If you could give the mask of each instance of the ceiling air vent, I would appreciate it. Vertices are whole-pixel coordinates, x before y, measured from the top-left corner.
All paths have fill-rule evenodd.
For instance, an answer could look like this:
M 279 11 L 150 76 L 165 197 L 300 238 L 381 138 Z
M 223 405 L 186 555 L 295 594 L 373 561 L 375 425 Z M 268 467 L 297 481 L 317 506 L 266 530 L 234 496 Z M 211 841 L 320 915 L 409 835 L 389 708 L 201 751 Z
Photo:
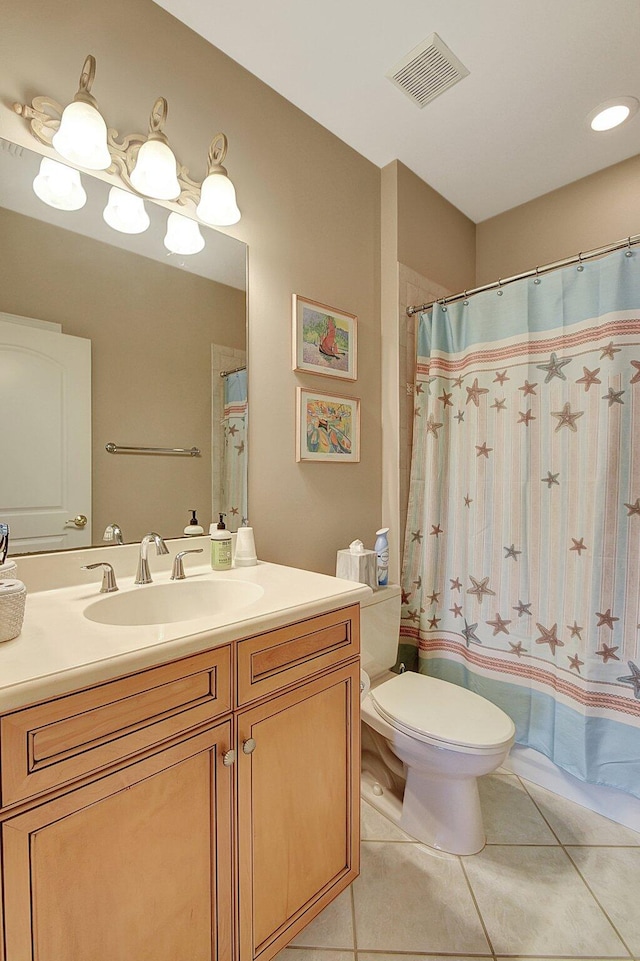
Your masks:
M 418 107 L 422 108 L 467 76 L 469 72 L 451 51 L 438 35 L 434 33 L 414 49 L 384 75 L 404 92 Z

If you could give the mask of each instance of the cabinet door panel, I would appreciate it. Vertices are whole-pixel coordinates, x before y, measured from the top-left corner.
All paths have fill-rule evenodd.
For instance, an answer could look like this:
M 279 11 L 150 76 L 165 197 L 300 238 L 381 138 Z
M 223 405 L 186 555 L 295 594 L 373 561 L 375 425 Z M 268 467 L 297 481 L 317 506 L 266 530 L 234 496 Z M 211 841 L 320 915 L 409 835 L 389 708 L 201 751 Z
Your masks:
M 6 955 L 14 961 L 211 961 L 231 961 L 231 774 L 220 759 L 230 744 L 231 726 L 230 721 L 4 823 L 2 833 L 5 874 Z
M 238 721 L 238 747 L 240 895 L 240 929 L 241 961 L 255 957 L 270 958 L 310 921 L 312 917 L 356 877 L 359 867 L 359 668 L 357 662 L 240 714 Z M 248 755 L 244 753 L 243 744 L 252 737 L 256 748 Z

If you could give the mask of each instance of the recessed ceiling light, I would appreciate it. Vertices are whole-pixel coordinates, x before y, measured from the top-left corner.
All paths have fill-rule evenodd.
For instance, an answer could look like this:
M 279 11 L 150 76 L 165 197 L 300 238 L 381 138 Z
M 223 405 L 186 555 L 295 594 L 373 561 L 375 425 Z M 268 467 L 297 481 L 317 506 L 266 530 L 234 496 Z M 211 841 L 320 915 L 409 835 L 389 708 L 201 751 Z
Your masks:
M 599 132 L 609 130 L 623 123 L 636 113 L 640 105 L 638 100 L 633 97 L 622 97 L 615 99 L 609 100 L 601 104 L 590 113 L 587 119 L 592 130 Z

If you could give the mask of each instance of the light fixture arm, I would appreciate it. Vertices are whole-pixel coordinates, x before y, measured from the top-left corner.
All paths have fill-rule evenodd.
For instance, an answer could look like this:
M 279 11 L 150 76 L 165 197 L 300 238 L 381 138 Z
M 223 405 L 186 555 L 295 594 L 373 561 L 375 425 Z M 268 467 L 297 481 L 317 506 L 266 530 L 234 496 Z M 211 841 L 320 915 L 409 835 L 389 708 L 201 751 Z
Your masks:
M 63 110 L 62 105 L 48 96 L 44 95 L 34 97 L 30 105 L 16 102 L 12 105 L 15 113 L 30 121 L 31 132 L 35 139 L 50 147 L 53 136 L 59 128 L 60 120 Z
M 85 59 L 80 77 L 78 89 L 73 99 L 76 102 L 83 102 L 88 104 L 97 109 L 97 103 L 91 92 L 92 85 L 95 78 L 96 68 L 96 58 L 92 55 L 88 55 Z
M 162 142 L 168 145 L 168 140 L 163 129 L 168 113 L 168 104 L 166 98 L 160 97 L 155 102 L 152 109 L 149 120 L 149 126 L 148 139 Z
M 228 141 L 226 135 L 220 132 L 215 135 L 211 142 L 208 153 L 207 164 L 207 175 L 214 173 L 222 173 L 227 176 L 226 168 L 222 164 L 226 156 L 228 148 Z

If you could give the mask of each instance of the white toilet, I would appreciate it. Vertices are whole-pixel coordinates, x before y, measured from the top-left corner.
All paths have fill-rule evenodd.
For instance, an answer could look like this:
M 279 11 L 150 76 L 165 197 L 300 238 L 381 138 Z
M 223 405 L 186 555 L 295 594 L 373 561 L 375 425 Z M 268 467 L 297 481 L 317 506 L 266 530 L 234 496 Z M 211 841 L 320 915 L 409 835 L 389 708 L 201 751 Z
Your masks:
M 370 681 L 370 691 L 362 698 L 362 796 L 412 836 L 433 848 L 454 854 L 475 854 L 485 846 L 485 837 L 480 806 L 477 778 L 495 770 L 503 763 L 515 738 L 514 723 L 503 711 L 484 698 L 455 684 L 413 672 L 394 674 L 389 670 L 396 663 L 400 616 L 401 589 L 393 585 L 379 590 L 361 603 L 361 651 L 364 690 Z

